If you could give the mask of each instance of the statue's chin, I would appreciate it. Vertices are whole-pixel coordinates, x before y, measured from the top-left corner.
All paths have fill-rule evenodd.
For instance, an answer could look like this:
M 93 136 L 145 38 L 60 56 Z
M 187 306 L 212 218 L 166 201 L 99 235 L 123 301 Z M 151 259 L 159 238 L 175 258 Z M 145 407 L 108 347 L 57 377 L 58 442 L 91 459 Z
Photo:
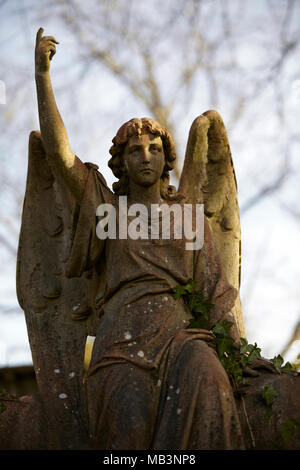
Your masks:
M 158 183 L 159 178 L 156 177 L 152 174 L 154 173 L 142 172 L 144 173 L 140 174 L 138 180 L 135 182 L 137 182 L 139 186 L 147 188 L 154 185 Z

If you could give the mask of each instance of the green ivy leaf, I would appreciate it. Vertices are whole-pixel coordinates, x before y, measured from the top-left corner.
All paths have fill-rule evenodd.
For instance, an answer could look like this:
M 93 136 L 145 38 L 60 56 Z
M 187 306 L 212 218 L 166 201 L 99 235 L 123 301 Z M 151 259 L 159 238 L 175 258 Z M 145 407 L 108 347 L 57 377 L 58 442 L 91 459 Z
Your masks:
M 255 359 L 259 359 L 261 356 L 261 349 L 257 347 L 257 346 L 256 342 L 254 345 L 249 345 L 248 363 L 251 364 Z
M 215 335 L 217 336 L 230 337 L 230 328 L 232 327 L 233 323 L 228 321 L 229 320 L 224 320 L 221 322 L 217 322 L 213 328 L 212 330 Z
M 278 372 L 281 373 L 281 367 L 284 361 L 281 355 L 277 355 L 279 356 L 275 356 L 272 360 L 271 358 L 271 361 Z
M 292 374 L 294 371 L 292 366 L 288 361 L 287 363 L 283 365 L 284 361 L 281 355 L 278 355 L 271 359 L 271 361 L 279 374 L 283 373 Z
M 291 363 L 289 362 L 287 362 L 281 369 L 281 370 L 283 373 L 292 374 L 294 373 L 294 369 Z
M 239 361 L 232 355 L 224 355 L 220 360 L 224 368 L 229 376 L 231 377 L 238 383 L 242 380 L 243 376 L 243 367 Z
M 186 293 L 184 288 L 180 287 L 182 286 L 177 286 L 176 288 L 175 286 L 173 290 L 174 294 L 174 298 L 177 300 Z
M 190 320 L 188 328 L 197 328 L 210 329 L 210 310 L 213 305 L 207 301 L 203 299 L 202 295 L 198 292 L 195 292 L 196 284 L 194 281 L 191 281 L 185 285 L 177 286 L 173 288 L 173 295 L 176 300 L 183 297 L 185 301 L 188 305 L 192 313 L 194 318 Z
M 294 434 L 297 429 L 300 429 L 300 422 L 296 420 L 292 419 L 289 419 L 282 425 L 281 430 L 281 434 L 285 443 L 286 443 L 292 438 Z
M 217 350 L 219 357 L 222 357 L 226 352 L 229 356 L 229 354 L 235 352 L 233 351 L 232 351 L 234 343 L 234 341 L 232 338 L 228 337 L 222 337 L 216 339 Z
M 263 388 L 263 393 L 262 395 L 266 405 L 271 407 L 278 394 L 272 385 L 268 385 Z
M 202 317 L 198 317 L 200 318 L 192 318 L 189 323 L 188 328 L 194 328 L 205 329 L 209 329 L 209 325 L 206 319 Z
M 176 300 L 185 295 L 190 294 L 193 292 L 196 286 L 196 283 L 193 281 L 191 281 L 185 285 L 179 285 L 174 287 L 173 289 L 174 297 Z
M 270 418 L 271 414 L 272 408 L 273 403 L 277 396 L 279 395 L 273 387 L 272 385 L 268 385 L 263 388 L 263 391 L 262 396 L 266 405 L 265 416 L 265 420 L 268 422 Z
M 241 345 L 240 350 L 240 352 L 242 355 L 247 353 L 248 351 L 248 343 L 247 339 L 243 338 L 240 338 Z

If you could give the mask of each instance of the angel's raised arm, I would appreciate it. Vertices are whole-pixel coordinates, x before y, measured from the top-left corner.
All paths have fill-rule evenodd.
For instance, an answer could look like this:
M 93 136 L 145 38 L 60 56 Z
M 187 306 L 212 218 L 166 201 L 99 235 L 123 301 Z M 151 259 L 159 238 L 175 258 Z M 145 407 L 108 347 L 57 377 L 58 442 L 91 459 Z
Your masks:
M 80 202 L 83 194 L 86 179 L 88 171 L 86 167 L 79 158 L 75 156 L 70 147 L 66 130 L 57 107 L 50 78 L 50 62 L 56 51 L 56 44 L 59 44 L 53 36 L 43 36 L 44 29 L 40 28 L 36 36 L 35 59 L 35 74 L 41 135 L 46 153 L 54 170 L 58 171 L 62 177 L 65 183 L 74 195 L 77 201 Z

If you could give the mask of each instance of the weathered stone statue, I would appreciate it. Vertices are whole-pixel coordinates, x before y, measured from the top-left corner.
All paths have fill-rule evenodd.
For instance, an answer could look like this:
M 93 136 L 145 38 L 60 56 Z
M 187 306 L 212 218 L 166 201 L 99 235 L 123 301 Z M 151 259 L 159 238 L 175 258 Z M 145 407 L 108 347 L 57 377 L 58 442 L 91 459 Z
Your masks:
M 169 172 L 173 167 L 176 156 L 173 141 L 168 131 L 149 118 L 133 119 L 122 125 L 113 140 L 108 164 L 118 180 L 110 191 L 96 165 L 82 162 L 71 150 L 64 125 L 57 109 L 51 85 L 49 69 L 57 41 L 51 36 L 43 37 L 41 28 L 37 34 L 35 61 L 40 130 L 30 134 L 28 173 L 19 246 L 17 277 L 18 299 L 25 312 L 39 395 L 16 400 L 19 427 L 24 431 L 25 422 L 31 423 L 32 436 L 19 435 L 19 448 L 132 450 L 143 449 L 244 449 L 254 446 L 253 423 L 244 401 L 239 403 L 213 345 L 212 326 L 225 320 L 232 323 L 230 331 L 238 354 L 241 337 L 245 337 L 238 291 L 240 279 L 240 228 L 235 177 L 226 131 L 221 117 L 212 110 L 197 118 L 191 128 L 178 192 L 169 185 Z M 204 203 L 204 245 L 186 249 L 191 240 L 181 229 L 181 237 L 177 236 L 180 224 L 171 211 L 172 230 L 164 237 L 162 211 L 175 206 L 183 215 L 186 205 L 190 208 Z M 192 280 L 205 302 L 211 303 L 208 328 L 188 327 L 193 315 L 183 298 L 174 296 L 175 287 L 190 285 Z M 266 369 L 261 375 L 253 373 L 250 381 L 278 378 L 270 364 L 262 359 L 258 366 Z M 0 415 L 0 437 L 5 425 L 12 428 L 16 413 L 12 408 Z M 84 352 L 88 336 L 95 336 L 91 361 L 84 368 Z M 143 236 L 127 236 L 137 233 L 132 208 L 141 212 L 137 222 L 144 228 Z M 193 234 L 197 240 L 197 214 L 191 215 Z M 11 437 L 2 448 L 14 448 L 16 440 Z M 143 209 L 155 216 L 152 220 L 143 220 Z M 113 220 L 98 208 L 112 209 Z M 113 237 L 104 236 L 103 226 L 112 230 Z M 152 208 L 162 210 L 161 217 L 152 213 Z

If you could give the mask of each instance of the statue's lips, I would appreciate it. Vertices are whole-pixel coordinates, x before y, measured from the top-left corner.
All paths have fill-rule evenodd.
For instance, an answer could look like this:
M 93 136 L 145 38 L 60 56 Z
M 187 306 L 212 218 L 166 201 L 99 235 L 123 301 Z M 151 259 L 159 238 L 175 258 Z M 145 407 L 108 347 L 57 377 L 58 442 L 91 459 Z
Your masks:
M 146 173 L 150 172 L 153 173 L 153 170 L 149 168 L 145 168 L 141 170 L 140 169 L 140 173 Z

